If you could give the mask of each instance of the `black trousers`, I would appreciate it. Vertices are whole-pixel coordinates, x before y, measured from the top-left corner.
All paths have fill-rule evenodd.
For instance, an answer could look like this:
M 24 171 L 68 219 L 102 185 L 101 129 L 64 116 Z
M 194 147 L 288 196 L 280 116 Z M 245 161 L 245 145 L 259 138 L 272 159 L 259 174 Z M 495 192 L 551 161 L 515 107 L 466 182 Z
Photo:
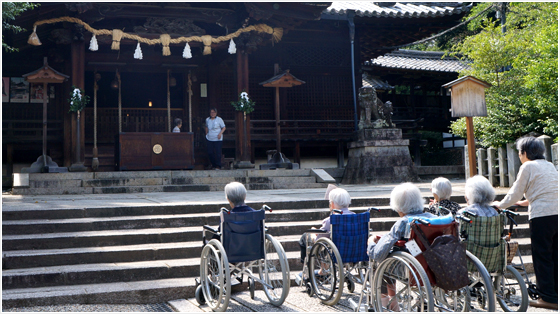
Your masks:
M 532 255 L 538 293 L 544 301 L 558 304 L 558 215 L 553 216 L 549 216 L 534 218 L 529 221 L 531 242 Z
M 223 141 L 211 141 L 207 140 L 207 151 L 209 159 L 212 165 L 212 168 L 221 168 L 222 145 Z

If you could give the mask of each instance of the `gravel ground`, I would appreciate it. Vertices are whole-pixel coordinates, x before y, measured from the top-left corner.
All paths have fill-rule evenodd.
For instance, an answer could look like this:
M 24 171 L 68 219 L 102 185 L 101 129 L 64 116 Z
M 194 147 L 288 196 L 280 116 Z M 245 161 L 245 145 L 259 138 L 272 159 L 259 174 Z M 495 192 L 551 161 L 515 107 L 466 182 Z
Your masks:
M 315 297 L 311 298 L 307 295 L 304 289 L 299 287 L 291 287 L 287 298 L 282 306 L 278 307 L 271 306 L 266 296 L 263 291 L 255 291 L 255 299 L 252 301 L 248 290 L 232 294 L 227 312 L 352 312 L 349 301 L 349 299 L 353 299 L 357 303 L 361 286 L 357 284 L 355 293 L 351 294 L 345 290 L 343 295 L 338 304 L 334 306 L 327 306 L 322 304 L 319 299 Z M 181 306 L 171 306 L 167 303 L 149 304 L 74 304 L 30 307 L 2 309 L 3 312 L 171 312 L 175 311 L 188 312 L 211 312 L 207 305 L 199 306 L 194 298 L 193 299 L 172 301 L 169 303 L 175 303 Z M 527 312 L 559 312 L 556 310 L 551 310 L 529 307 Z M 496 312 L 503 312 L 500 306 L 496 303 Z M 533 275 L 528 276 L 532 282 L 536 281 Z

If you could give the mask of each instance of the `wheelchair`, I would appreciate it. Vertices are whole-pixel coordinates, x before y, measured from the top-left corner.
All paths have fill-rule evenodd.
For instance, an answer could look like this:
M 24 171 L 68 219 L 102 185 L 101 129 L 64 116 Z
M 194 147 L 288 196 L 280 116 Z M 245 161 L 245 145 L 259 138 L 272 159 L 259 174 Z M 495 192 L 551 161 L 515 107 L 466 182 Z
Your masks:
M 409 253 L 406 243 L 414 239 L 421 252 L 426 250 L 421 241 L 417 240 L 418 235 L 407 227 L 409 236 L 397 242 L 386 259 L 378 263 L 370 260 L 368 271 L 369 283 L 363 286 L 358 303 L 352 305 L 356 311 L 361 309 L 378 312 L 393 311 L 422 312 L 445 311 L 495 311 L 495 300 L 490 276 L 480 261 L 468 251 L 466 252 L 468 264 L 472 264 L 476 272 L 469 273 L 470 284 L 453 292 L 438 288 L 435 275 L 428 266 L 422 254 L 414 256 Z M 457 236 L 458 230 L 458 224 L 451 215 L 428 219 L 409 216 L 409 224 L 415 224 L 426 236 L 430 244 L 437 236 L 448 234 Z M 490 293 L 484 293 L 484 300 L 479 300 L 482 304 L 474 306 L 471 300 L 473 294 L 481 291 Z M 367 306 L 361 307 L 365 296 Z
M 506 312 L 526 312 L 528 307 L 528 292 L 527 287 L 520 273 L 511 265 L 507 265 L 506 256 L 506 248 L 507 244 L 505 239 L 502 235 L 504 228 L 506 219 L 510 220 L 510 236 L 515 222 L 512 217 L 519 215 L 508 210 L 500 210 L 500 215 L 491 217 L 478 217 L 468 212 L 464 212 L 474 222 L 467 224 L 461 222 L 461 236 L 468 250 L 472 251 L 475 255 L 479 257 L 489 272 L 493 282 L 493 286 L 496 298 L 501 308 Z M 483 294 L 478 294 L 479 299 Z
M 246 276 L 251 298 L 254 299 L 255 283 L 262 285 L 264 292 L 272 305 L 281 306 L 289 293 L 290 283 L 290 272 L 286 254 L 282 246 L 272 235 L 268 234 L 264 223 L 265 219 L 265 209 L 270 210 L 265 204 L 261 210 L 249 212 L 239 212 L 235 213 L 225 208 L 221 208 L 223 219 L 220 225 L 220 231 L 207 225 L 203 226 L 203 239 L 209 239 L 207 233 L 215 237 L 208 241 L 203 248 L 201 255 L 200 275 L 195 292 L 195 298 L 200 305 L 207 303 L 213 311 L 225 311 L 229 303 L 232 285 L 242 284 L 244 275 Z M 216 237 L 220 238 L 219 242 Z
M 366 250 L 369 233 L 370 210 L 379 211 L 375 208 L 369 208 L 366 212 L 350 215 L 341 215 L 341 210 L 334 210 L 330 217 L 331 231 L 330 237 L 327 236 L 327 232 L 320 229 L 312 229 L 305 231 L 309 234 L 313 233 L 318 235 L 318 239 L 314 241 L 307 236 L 306 251 L 300 286 L 305 285 L 309 296 L 316 295 L 322 303 L 331 306 L 337 304 L 342 295 L 345 283 L 350 293 L 354 292 L 355 284 L 364 284 L 368 258 Z

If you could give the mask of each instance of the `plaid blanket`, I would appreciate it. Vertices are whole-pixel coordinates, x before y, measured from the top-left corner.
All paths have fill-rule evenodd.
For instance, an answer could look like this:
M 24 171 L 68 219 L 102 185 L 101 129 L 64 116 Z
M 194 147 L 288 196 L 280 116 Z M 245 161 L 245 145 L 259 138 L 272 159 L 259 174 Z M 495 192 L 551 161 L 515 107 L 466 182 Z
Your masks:
M 461 233 L 469 236 L 465 242 L 466 249 L 478 258 L 485 266 L 489 273 L 499 272 L 502 273 L 506 266 L 506 244 L 504 239 L 502 239 L 502 233 L 504 229 L 505 219 L 504 215 L 489 217 L 480 216 L 472 219 L 472 224 L 465 223 L 461 224 Z M 468 271 L 477 271 L 476 267 L 469 260 L 468 265 Z
M 352 263 L 369 260 L 367 254 L 367 241 L 369 234 L 369 230 L 370 212 L 365 212 L 354 215 L 339 215 L 335 214 L 331 215 L 331 239 L 336 246 L 341 256 L 343 263 Z

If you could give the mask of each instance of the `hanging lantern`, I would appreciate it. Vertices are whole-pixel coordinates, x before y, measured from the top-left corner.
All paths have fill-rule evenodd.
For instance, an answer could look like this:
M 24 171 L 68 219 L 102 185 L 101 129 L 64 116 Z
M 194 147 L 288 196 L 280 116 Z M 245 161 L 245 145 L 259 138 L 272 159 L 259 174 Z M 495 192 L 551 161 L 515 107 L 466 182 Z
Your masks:
M 188 59 L 192 58 L 191 50 L 189 45 L 188 42 L 187 42 L 184 49 L 183 54 L 183 58 Z
M 118 70 L 117 68 L 114 80 L 111 82 L 110 87 L 115 90 L 118 90 L 119 88 L 118 74 Z
M 89 49 L 91 51 L 98 51 L 98 45 L 96 37 L 96 35 L 94 34 L 91 39 Z
M 236 54 L 236 46 L 233 40 L 234 39 L 230 39 L 230 45 L 229 43 L 228 53 L 232 54 Z
M 139 59 L 139 60 L 143 59 L 143 54 L 141 50 L 140 43 L 138 43 L 135 51 L 134 56 L 135 59 Z

